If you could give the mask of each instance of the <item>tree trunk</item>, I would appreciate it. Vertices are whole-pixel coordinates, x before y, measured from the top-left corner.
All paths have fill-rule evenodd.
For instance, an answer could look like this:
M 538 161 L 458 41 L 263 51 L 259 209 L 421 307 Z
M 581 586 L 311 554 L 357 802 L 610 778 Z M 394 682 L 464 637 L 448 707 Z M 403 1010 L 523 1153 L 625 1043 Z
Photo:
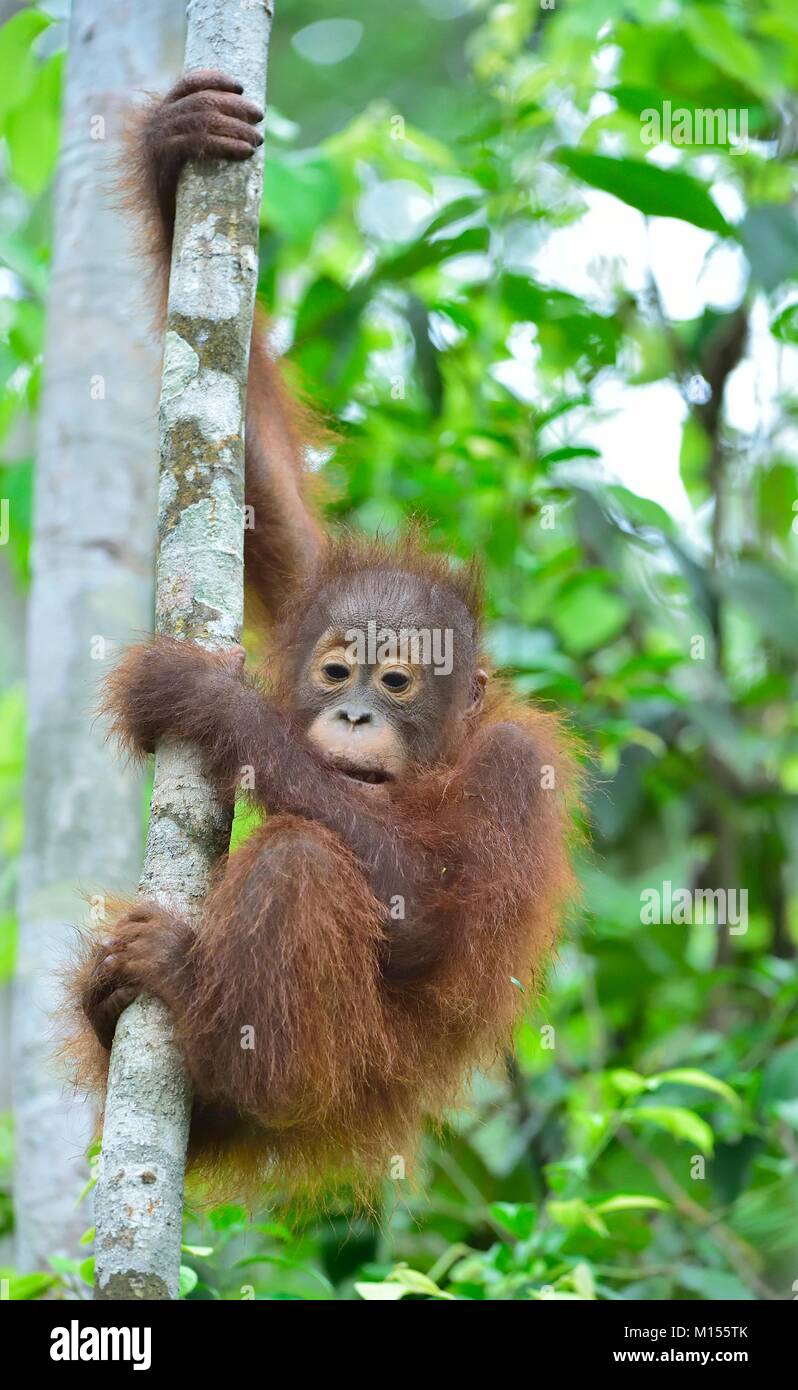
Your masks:
M 243 614 L 244 412 L 249 350 L 256 285 L 263 151 L 241 164 L 211 161 L 184 170 L 179 187 L 169 294 L 160 409 L 161 477 L 158 516 L 159 546 L 156 582 L 156 627 L 159 632 L 193 640 L 213 649 L 239 641 Z M 178 1295 L 184 1166 L 191 1098 L 165 1007 L 152 998 L 141 998 L 120 1019 L 112 1052 L 99 1179 L 96 1192 L 96 1297 L 100 1299 L 174 1299 Z M 191 921 L 201 908 L 215 863 L 229 846 L 230 816 L 200 772 L 196 755 L 182 745 L 163 745 L 158 749 L 142 890 Z M 189 0 L 186 69 L 217 68 L 239 78 L 251 100 L 263 101 L 272 10 L 260 1 L 233 6 L 225 0 Z
M 26 831 L 20 872 L 20 945 L 14 1009 L 17 1156 L 15 1185 L 18 1265 L 23 1270 L 46 1267 L 49 1254 L 77 1254 L 77 1239 L 91 1218 L 76 1202 L 87 1175 L 84 1155 L 93 1120 L 87 1108 L 72 1101 L 53 1059 L 51 1015 L 57 1003 L 59 967 L 80 907 L 79 893 L 131 889 L 140 861 L 142 777 L 114 759 L 92 717 L 104 646 L 146 628 L 151 607 L 155 433 L 150 427 L 157 377 L 157 352 L 147 335 L 139 269 L 135 266 L 128 223 L 109 196 L 125 103 L 131 88 L 166 85 L 179 63 L 184 20 L 171 0 L 73 0 L 61 155 L 55 197 L 55 230 L 43 394 L 39 424 L 33 562 L 27 644 L 29 733 L 25 794 Z

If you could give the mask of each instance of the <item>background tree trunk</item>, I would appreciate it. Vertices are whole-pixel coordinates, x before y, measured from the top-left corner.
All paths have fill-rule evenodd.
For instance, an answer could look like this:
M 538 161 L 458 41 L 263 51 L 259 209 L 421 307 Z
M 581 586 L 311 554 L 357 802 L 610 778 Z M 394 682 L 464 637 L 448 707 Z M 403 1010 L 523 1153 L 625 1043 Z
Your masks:
M 263 150 L 241 165 L 208 160 L 181 175 L 171 270 L 160 409 L 161 469 L 156 607 L 156 630 L 213 647 L 229 646 L 240 638 L 243 613 L 243 535 L 245 394 L 258 264 L 257 256 Z M 98 1299 L 175 1299 L 178 1295 L 184 1166 L 191 1097 L 165 1006 L 152 998 L 140 998 L 120 1018 L 112 1053 L 99 1179 L 96 1192 L 95 1294 Z M 212 866 L 228 848 L 231 816 L 201 775 L 196 754 L 180 744 L 158 748 L 142 889 L 190 920 L 195 918 L 209 887 Z M 238 77 L 251 100 L 264 101 L 271 12 L 262 2 L 230 6 L 226 0 L 189 0 L 185 70 L 215 67 Z
M 98 658 L 103 648 L 149 626 L 155 483 L 155 433 L 152 425 L 158 358 L 141 292 L 141 269 L 134 258 L 128 221 L 109 197 L 125 109 L 131 90 L 167 86 L 179 68 L 184 30 L 182 7 L 166 0 L 73 0 L 62 143 L 55 203 L 55 236 L 38 446 L 32 586 L 27 636 L 28 748 L 25 793 L 26 826 L 19 894 L 20 940 L 14 1011 L 17 1263 L 22 1270 L 46 1267 L 49 1254 L 76 1254 L 76 1240 L 91 1218 L 75 1202 L 86 1179 L 85 1150 L 93 1122 L 88 1110 L 72 1099 L 54 1062 L 51 1015 L 58 997 L 58 969 L 80 909 L 79 893 L 132 888 L 140 860 L 143 785 L 139 774 L 121 765 L 92 719 L 97 683 L 108 663 Z

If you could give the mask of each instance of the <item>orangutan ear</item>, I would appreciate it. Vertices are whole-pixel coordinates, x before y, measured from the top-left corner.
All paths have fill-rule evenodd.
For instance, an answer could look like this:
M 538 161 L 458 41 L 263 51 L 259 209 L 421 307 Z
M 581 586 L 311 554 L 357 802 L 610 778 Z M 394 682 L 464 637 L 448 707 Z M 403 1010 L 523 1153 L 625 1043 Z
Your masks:
M 472 681 L 472 699 L 466 711 L 466 715 L 473 715 L 479 712 L 483 704 L 485 692 L 489 679 L 488 674 L 484 669 L 478 668 L 474 674 Z

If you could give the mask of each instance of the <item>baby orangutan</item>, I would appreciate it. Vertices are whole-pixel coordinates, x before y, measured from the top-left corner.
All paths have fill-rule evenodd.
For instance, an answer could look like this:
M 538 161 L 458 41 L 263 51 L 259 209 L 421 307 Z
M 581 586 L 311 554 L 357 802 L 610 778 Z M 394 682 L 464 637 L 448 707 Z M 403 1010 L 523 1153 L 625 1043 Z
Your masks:
M 196 929 L 154 902 L 141 900 L 88 948 L 76 989 L 100 1072 L 121 1011 L 142 991 L 167 1003 L 195 1092 L 189 1160 L 220 1190 L 236 1191 L 273 1172 L 289 1192 L 319 1191 L 349 1182 L 364 1191 L 388 1173 L 393 1154 L 410 1155 L 421 1121 L 456 1100 L 473 1066 L 490 1061 L 510 1042 L 514 1022 L 549 950 L 572 882 L 566 846 L 575 767 L 555 717 L 524 704 L 489 679 L 480 646 L 479 586 L 472 569 L 458 569 L 409 540 L 396 545 L 326 537 L 304 502 L 300 434 L 269 354 L 253 343 L 247 420 L 246 491 L 256 521 L 246 549 L 247 581 L 271 621 L 268 693 L 243 675 L 243 650 L 211 654 L 187 641 L 159 640 L 129 650 L 110 680 L 106 699 L 118 735 L 136 755 L 150 754 L 160 739 L 185 739 L 200 750 L 207 775 L 230 801 L 242 784 L 268 817 L 221 869 Z M 164 103 L 147 110 L 138 137 L 134 164 L 163 249 L 168 251 L 177 176 L 184 160 L 205 155 L 245 157 L 259 116 L 230 78 L 202 72 L 185 77 Z

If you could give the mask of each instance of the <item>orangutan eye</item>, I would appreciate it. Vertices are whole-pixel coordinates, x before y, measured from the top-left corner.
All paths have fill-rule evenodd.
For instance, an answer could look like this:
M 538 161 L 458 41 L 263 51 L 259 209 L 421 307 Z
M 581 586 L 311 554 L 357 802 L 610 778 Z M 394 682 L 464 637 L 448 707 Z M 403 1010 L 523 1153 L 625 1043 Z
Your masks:
M 408 689 L 411 683 L 412 677 L 408 672 L 397 668 L 385 671 L 381 676 L 382 684 L 392 692 L 397 693 L 402 692 Z
M 338 661 L 332 660 L 324 663 L 322 667 L 322 672 L 327 679 L 334 682 L 341 682 L 349 678 L 350 673 L 350 669 L 345 663 Z

